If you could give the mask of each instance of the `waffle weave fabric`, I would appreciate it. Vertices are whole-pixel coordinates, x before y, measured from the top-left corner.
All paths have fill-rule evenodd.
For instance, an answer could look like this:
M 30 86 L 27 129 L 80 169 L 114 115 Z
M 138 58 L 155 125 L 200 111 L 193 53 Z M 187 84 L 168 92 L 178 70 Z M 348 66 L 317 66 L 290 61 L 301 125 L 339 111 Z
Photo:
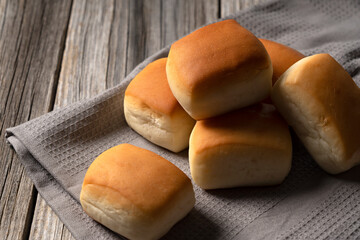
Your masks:
M 194 184 L 197 201 L 195 207 L 185 219 L 174 226 L 164 239 L 328 239 L 360 239 L 360 167 L 355 168 L 343 174 L 332 176 L 327 174 L 319 168 L 298 139 L 293 134 L 293 164 L 291 172 L 283 184 L 274 187 L 242 188 L 223 190 L 203 191 Z M 14 148 L 39 192 L 77 239 L 121 239 L 121 237 L 95 222 L 83 212 L 79 202 L 79 195 L 86 170 L 94 159 L 102 152 L 113 146 L 123 143 L 128 143 L 148 149 L 164 157 L 176 165 L 190 177 L 187 151 L 175 154 L 150 143 L 129 128 L 125 121 L 123 111 L 123 98 L 125 89 L 133 77 L 150 62 L 156 59 L 167 56 L 170 47 L 166 47 L 140 64 L 117 86 L 104 92 L 96 97 L 78 102 L 7 130 L 7 140 Z M 243 26 L 253 32 L 256 36 L 280 42 L 296 49 L 307 55 L 319 53 L 329 53 L 346 69 L 360 87 L 360 0 L 276 0 L 241 12 L 228 18 L 234 18 Z

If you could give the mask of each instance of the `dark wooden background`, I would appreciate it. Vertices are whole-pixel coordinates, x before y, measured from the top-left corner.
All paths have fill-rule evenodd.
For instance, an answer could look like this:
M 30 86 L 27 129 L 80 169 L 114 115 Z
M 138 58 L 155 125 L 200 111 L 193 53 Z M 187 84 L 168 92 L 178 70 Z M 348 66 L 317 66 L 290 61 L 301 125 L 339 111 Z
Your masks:
M 37 192 L 13 150 L 6 144 L 4 136 L 6 128 L 20 124 L 55 109 L 79 100 L 93 96 L 117 84 L 138 64 L 145 58 L 196 28 L 217 19 L 267 0 L 123 0 L 98 0 L 0 0 L 0 129 L 1 133 L 0 148 L 0 239 L 73 239 L 70 233 Z

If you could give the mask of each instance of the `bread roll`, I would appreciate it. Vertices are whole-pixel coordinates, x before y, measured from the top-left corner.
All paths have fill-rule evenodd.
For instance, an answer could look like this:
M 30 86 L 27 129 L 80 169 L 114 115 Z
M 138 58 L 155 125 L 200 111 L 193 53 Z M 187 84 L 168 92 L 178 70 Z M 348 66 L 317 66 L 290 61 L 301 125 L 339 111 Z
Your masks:
M 296 62 L 305 57 L 305 56 L 296 50 L 289 47 L 276 42 L 264 39 L 258 39 L 262 42 L 270 57 L 272 62 L 273 70 L 272 83 L 275 84 L 276 80 L 291 66 Z
M 130 83 L 125 93 L 124 104 L 124 111 L 126 120 L 129 126 L 145 138 L 150 141 L 158 145 L 168 149 L 174 152 L 178 152 L 188 147 L 189 137 L 195 122 L 184 110 L 177 101 L 173 95 L 169 87 L 166 76 L 166 58 L 162 58 L 151 63 L 142 70 Z
M 189 154 L 190 167 L 192 177 L 195 183 L 204 189 L 228 188 L 242 186 L 262 186 L 278 184 L 282 182 L 289 172 L 291 165 L 292 149 L 291 138 L 287 124 L 277 112 L 273 105 L 262 103 L 238 110 L 216 117 L 204 120 L 198 121 L 195 126 L 190 137 Z
M 195 201 L 194 193 L 191 181 L 183 172 L 174 165 L 165 159 L 150 151 L 128 144 L 121 144 L 106 151 L 96 158 L 89 168 L 85 176 L 81 192 L 80 199 L 81 204 L 84 210 L 90 217 L 114 231 L 130 239 L 158 239 L 171 229 L 172 226 L 186 215 L 193 208 Z
M 347 72 L 329 54 L 317 54 L 303 59 L 297 62 L 284 73 L 275 84 L 272 94 L 272 100 L 282 115 L 293 128 L 309 152 L 318 164 L 326 171 L 333 174 L 339 173 L 347 170 L 360 162 L 360 90 Z
M 168 58 L 166 69 L 168 79 L 170 87 L 175 97 L 187 112 L 196 120 L 204 119 L 225 113 L 235 109 L 247 106 L 253 104 L 262 100 L 269 96 L 271 88 L 272 67 L 270 58 L 261 42 L 250 32 L 241 26 L 234 20 L 227 20 L 215 23 L 199 29 L 177 41 L 171 47 Z

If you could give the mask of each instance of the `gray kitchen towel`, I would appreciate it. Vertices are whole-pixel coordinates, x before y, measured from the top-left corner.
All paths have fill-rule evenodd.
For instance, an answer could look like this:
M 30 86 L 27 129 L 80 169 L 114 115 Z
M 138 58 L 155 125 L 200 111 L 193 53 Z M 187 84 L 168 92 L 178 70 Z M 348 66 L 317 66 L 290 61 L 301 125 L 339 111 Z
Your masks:
M 174 226 L 164 239 L 330 239 L 360 239 L 360 167 L 356 167 L 345 173 L 338 175 L 328 175 L 318 167 L 296 136 L 293 133 L 293 164 L 290 174 L 281 185 L 273 187 L 241 188 L 205 191 L 194 185 L 197 202 L 195 207 L 184 219 Z M 113 146 L 123 143 L 130 143 L 150 150 L 164 157 L 176 165 L 190 176 L 186 150 L 178 154 L 174 154 L 147 141 L 129 128 L 124 120 L 123 109 L 123 100 L 124 90 L 133 77 L 151 61 L 167 55 L 169 46 L 146 60 L 137 67 L 117 86 L 93 98 L 75 103 L 64 108 L 53 111 L 38 118 L 7 130 L 7 139 L 16 151 L 39 192 L 77 239 L 117 239 L 121 237 L 92 220 L 83 212 L 79 203 L 79 195 L 84 174 L 91 163 L 100 153 Z M 277 0 L 248 9 L 228 18 L 233 18 L 257 36 L 281 42 L 297 49 L 307 55 L 326 52 L 331 54 L 348 71 L 355 81 L 360 87 L 360 0 Z

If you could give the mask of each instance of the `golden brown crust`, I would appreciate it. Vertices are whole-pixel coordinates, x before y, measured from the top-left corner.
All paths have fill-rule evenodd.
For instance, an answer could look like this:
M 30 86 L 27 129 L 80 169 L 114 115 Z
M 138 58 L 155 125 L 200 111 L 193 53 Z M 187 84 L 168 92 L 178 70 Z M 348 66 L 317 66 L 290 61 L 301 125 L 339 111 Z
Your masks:
M 173 77 L 172 81 L 180 82 L 189 93 L 196 91 L 204 91 L 204 88 L 210 88 L 218 85 L 226 84 L 227 76 L 234 74 L 239 70 L 239 66 L 245 69 L 255 69 L 259 71 L 268 68 L 271 63 L 263 45 L 253 34 L 244 28 L 234 20 L 230 19 L 212 24 L 199 29 L 177 41 L 172 45 L 169 53 L 167 71 L 169 71 Z
M 106 151 L 99 156 L 90 166 L 86 174 L 83 185 L 83 190 L 89 186 L 88 190 L 92 190 L 92 196 L 98 195 L 101 200 L 101 193 L 92 186 L 102 186 L 99 190 L 109 189 L 112 191 L 105 191 L 104 195 L 113 207 L 126 208 L 123 203 L 131 203 L 131 205 L 136 207 L 136 212 L 140 212 L 146 216 L 156 216 L 162 213 L 177 196 L 179 190 L 188 187 L 191 183 L 190 179 L 180 170 L 174 165 L 165 159 L 150 151 L 128 144 L 121 144 Z
M 305 91 L 309 97 L 319 104 L 319 108 L 324 109 L 325 113 L 319 120 L 322 128 L 331 127 L 337 130 L 345 151 L 345 158 L 350 159 L 354 153 L 360 149 L 360 90 L 351 77 L 340 64 L 335 61 L 329 54 L 318 54 L 308 58 L 300 65 L 293 69 L 290 73 L 293 77 L 289 77 L 285 84 L 296 88 L 298 92 Z
M 167 115 L 172 115 L 176 111 L 184 111 L 173 95 L 171 91 L 167 80 L 166 71 L 166 66 L 167 58 L 161 58 L 149 64 L 139 73 L 136 76 L 130 83 L 126 89 L 125 96 L 131 96 L 136 99 L 143 104 L 154 110 Z
M 292 65 L 296 62 L 305 57 L 305 56 L 296 50 L 285 45 L 272 41 L 264 39 L 259 39 L 265 47 L 271 59 L 273 67 L 273 76 L 272 81 L 273 85 L 274 85 L 278 78 Z
M 195 126 L 191 138 L 191 145 L 195 148 L 192 150 L 198 153 L 215 147 L 227 145 L 243 145 L 249 147 L 254 146 L 279 150 L 291 150 L 291 141 L 289 131 L 286 123 L 278 113 L 273 105 L 262 103 L 241 109 L 216 117 L 204 120 L 198 121 Z

